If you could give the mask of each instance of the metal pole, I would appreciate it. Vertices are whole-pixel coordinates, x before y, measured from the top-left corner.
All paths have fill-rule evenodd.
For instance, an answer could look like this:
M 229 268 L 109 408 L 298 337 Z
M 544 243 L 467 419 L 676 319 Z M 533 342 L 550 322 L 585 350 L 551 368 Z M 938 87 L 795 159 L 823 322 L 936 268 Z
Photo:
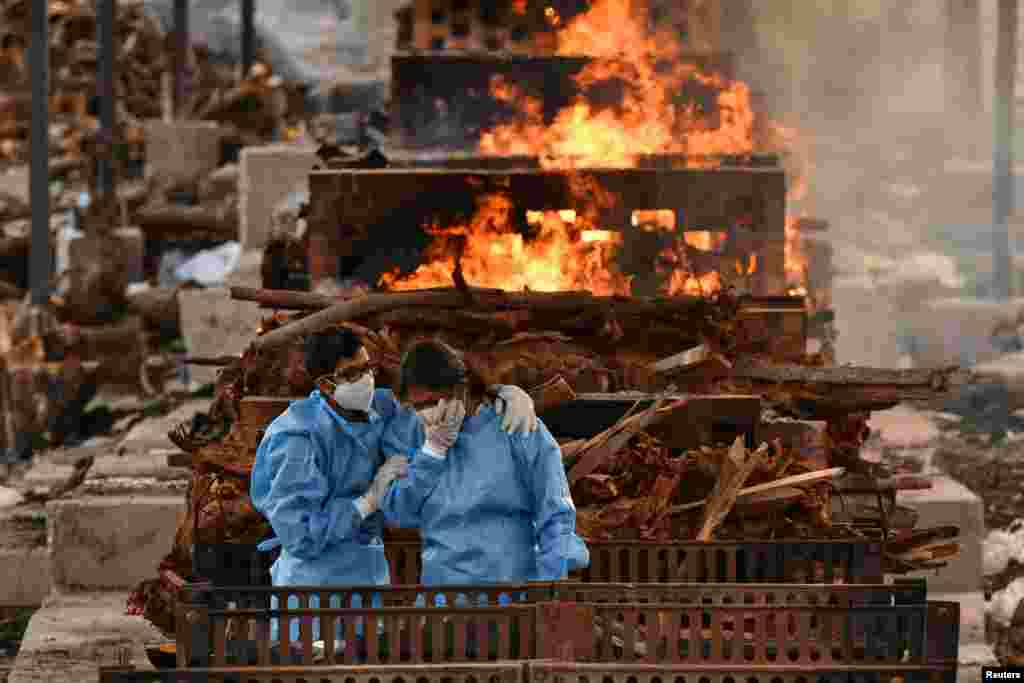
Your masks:
M 993 223 L 994 271 L 993 295 L 1002 301 L 1010 297 L 1011 290 L 1011 257 L 1009 239 L 1009 218 L 1013 210 L 1014 199 L 1013 194 L 1014 92 L 1017 58 L 1018 0 L 999 0 L 998 33 L 996 61 L 996 79 L 994 173 L 993 194 L 994 216 Z
M 31 24 L 30 69 L 32 106 L 32 116 L 30 132 L 30 158 L 31 243 L 30 260 L 31 300 L 34 305 L 45 305 L 49 301 L 52 264 L 50 237 L 49 137 L 49 114 L 48 3 L 43 1 L 30 2 Z
M 174 40 L 175 44 L 174 61 L 174 110 L 176 118 L 180 117 L 186 100 L 187 90 L 188 49 L 189 43 L 188 0 L 174 0 Z
M 114 191 L 113 162 L 115 134 L 114 64 L 116 58 L 115 53 L 114 29 L 116 0 L 99 0 L 98 14 L 99 46 L 99 56 L 97 80 L 101 136 L 106 152 L 99 160 L 99 189 L 104 197 L 111 197 Z
M 242 69 L 241 78 L 244 79 L 248 75 L 255 60 L 254 4 L 254 0 L 241 0 L 241 61 Z

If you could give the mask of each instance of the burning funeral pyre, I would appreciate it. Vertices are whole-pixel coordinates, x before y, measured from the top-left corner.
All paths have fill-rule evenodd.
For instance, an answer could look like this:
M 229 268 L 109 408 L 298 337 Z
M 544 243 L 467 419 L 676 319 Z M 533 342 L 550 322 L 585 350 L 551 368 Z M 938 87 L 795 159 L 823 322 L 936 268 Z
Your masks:
M 797 225 L 808 164 L 789 153 L 789 189 L 784 169 L 757 164 L 756 155 L 794 149 L 794 133 L 756 116 L 748 87 L 723 73 L 706 73 L 670 35 L 649 34 L 628 0 L 600 0 L 559 29 L 556 59 L 575 61 L 571 78 L 579 94 L 553 111 L 506 77 L 489 77 L 478 96 L 514 109 L 511 120 L 479 129 L 471 163 L 453 156 L 435 167 L 391 157 L 378 168 L 355 167 L 324 150 L 323 168 L 311 175 L 307 238 L 311 280 L 344 279 L 352 262 L 361 281 L 386 291 L 351 290 L 340 296 L 234 288 L 234 297 L 300 313 L 269 317 L 243 357 L 225 359 L 212 410 L 171 433 L 194 472 L 185 519 L 157 578 L 139 585 L 130 606 L 169 634 L 174 631 L 173 598 L 183 582 L 199 578 L 192 563 L 195 544 L 253 544 L 271 531 L 249 503 L 245 487 L 263 428 L 295 398 L 312 390 L 298 346 L 305 335 L 336 324 L 359 333 L 373 358 L 393 381 L 403 350 L 416 339 L 440 338 L 462 351 L 470 368 L 486 383 L 519 384 L 533 395 L 538 412 L 559 441 L 578 513 L 578 532 L 589 541 L 867 538 L 886 542 L 886 570 L 899 572 L 938 566 L 958 552 L 955 528 L 915 529 L 915 514 L 894 504 L 895 490 L 916 484 L 859 457 L 870 411 L 943 393 L 964 378 L 957 370 L 883 370 L 833 367 L 827 354 L 806 354 L 806 268 Z M 415 259 L 397 264 L 406 246 L 415 246 Z M 402 103 L 398 123 L 416 119 Z M 695 106 L 695 89 L 710 108 Z

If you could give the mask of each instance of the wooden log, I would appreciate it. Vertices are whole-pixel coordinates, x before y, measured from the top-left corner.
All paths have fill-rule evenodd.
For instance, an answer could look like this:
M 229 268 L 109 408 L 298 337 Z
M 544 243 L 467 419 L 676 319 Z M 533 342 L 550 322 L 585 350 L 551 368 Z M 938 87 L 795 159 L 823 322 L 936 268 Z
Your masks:
M 319 294 L 286 290 L 263 289 L 239 286 L 232 286 L 230 290 L 232 299 L 257 302 L 268 307 L 291 310 L 322 310 L 338 303 L 338 298 Z
M 55 159 L 51 159 L 49 163 L 49 173 L 51 177 L 60 177 L 72 171 L 84 169 L 86 161 L 83 157 L 75 157 L 66 157 Z
M 25 292 L 15 285 L 0 279 L 0 300 L 7 299 L 15 299 L 20 300 L 24 298 Z
M 668 317 L 694 311 L 707 304 L 700 297 L 677 297 L 657 299 L 644 299 L 624 297 L 597 297 L 585 292 L 536 293 L 515 293 L 491 289 L 467 288 L 464 292 L 454 288 L 445 290 L 425 290 L 370 294 L 337 304 L 257 338 L 253 343 L 256 350 L 264 350 L 288 343 L 298 338 L 349 320 L 357 320 L 365 316 L 408 307 L 462 307 L 478 312 L 526 308 L 540 311 L 570 313 L 594 309 L 630 315 L 647 315 Z
M 593 438 L 586 444 L 573 452 L 580 457 L 568 474 L 569 484 L 573 485 L 582 478 L 594 472 L 626 445 L 633 436 L 662 420 L 672 412 L 687 405 L 690 399 L 682 399 L 671 402 L 667 399 L 661 399 L 652 404 L 648 409 L 637 415 L 627 414 L 612 427 Z
M 535 412 L 539 414 L 563 404 L 576 399 L 576 395 L 572 388 L 563 377 L 558 376 L 529 391 L 535 403 Z
M 141 316 L 130 316 L 113 325 L 103 325 L 75 327 L 70 333 L 71 337 L 68 341 L 81 352 L 84 360 L 108 359 L 113 356 L 122 358 L 138 356 L 138 362 L 141 363 L 146 341 Z
M 733 507 L 747 479 L 769 453 L 770 449 L 767 445 L 763 445 L 750 455 L 747 451 L 741 437 L 737 437 L 722 466 L 714 488 L 707 499 L 700 530 L 697 536 L 698 541 L 707 542 L 711 540 L 715 529 L 724 521 Z
M 215 207 L 172 205 L 150 205 L 139 210 L 135 220 L 148 237 L 159 236 L 173 236 L 177 233 L 192 232 L 201 232 L 229 240 L 237 239 L 239 222 L 237 208 L 232 205 L 219 205 Z
M 747 487 L 740 488 L 736 496 L 738 500 L 781 489 L 793 488 L 829 479 L 839 478 L 846 470 L 841 468 L 832 468 L 786 477 L 773 481 Z M 710 497 L 700 500 L 671 507 L 671 512 L 677 513 L 700 508 L 708 504 Z
M 159 329 L 163 335 L 176 336 L 180 335 L 180 308 L 177 288 L 153 288 L 127 296 L 127 306 L 128 310 L 142 317 L 148 326 Z
M 812 367 L 790 364 L 771 364 L 747 357 L 736 360 L 733 367 L 734 376 L 758 381 L 783 384 L 824 385 L 848 385 L 922 388 L 940 393 L 956 383 L 967 381 L 971 375 L 955 367 L 936 369 L 886 369 L 851 366 L 825 367 Z

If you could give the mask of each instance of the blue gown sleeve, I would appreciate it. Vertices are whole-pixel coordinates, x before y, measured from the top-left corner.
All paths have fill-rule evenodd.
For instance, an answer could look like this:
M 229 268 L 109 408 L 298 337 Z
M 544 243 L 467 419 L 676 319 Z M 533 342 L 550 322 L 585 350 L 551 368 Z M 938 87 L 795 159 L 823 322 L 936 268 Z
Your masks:
M 435 489 L 446 464 L 446 460 L 419 451 L 410 464 L 407 476 L 393 481 L 380 504 L 386 523 L 403 528 L 420 528 L 422 521 L 421 512 L 425 501 Z
M 351 497 L 329 496 L 330 486 L 318 462 L 316 447 L 306 434 L 282 432 L 270 435 L 260 443 L 251 476 L 250 496 L 254 507 L 266 517 L 285 550 L 295 557 L 308 560 L 318 557 L 332 543 L 353 539 L 363 520 Z
M 544 424 L 538 422 L 538 429 L 530 435 L 510 435 L 513 451 L 518 451 L 518 459 L 526 471 L 525 484 L 533 490 L 534 520 L 537 537 L 537 581 L 552 581 L 566 578 L 569 572 L 589 566 L 589 552 L 585 544 L 576 533 L 576 512 L 563 466 L 561 449 Z

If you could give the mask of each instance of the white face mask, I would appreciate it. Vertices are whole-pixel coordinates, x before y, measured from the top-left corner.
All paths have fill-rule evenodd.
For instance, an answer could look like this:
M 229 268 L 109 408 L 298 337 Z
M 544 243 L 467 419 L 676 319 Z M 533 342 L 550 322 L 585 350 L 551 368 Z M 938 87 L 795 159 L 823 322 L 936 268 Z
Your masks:
M 368 412 L 371 406 L 375 389 L 375 381 L 372 373 L 368 372 L 355 382 L 337 384 L 333 397 L 338 406 L 345 410 L 364 412 Z

